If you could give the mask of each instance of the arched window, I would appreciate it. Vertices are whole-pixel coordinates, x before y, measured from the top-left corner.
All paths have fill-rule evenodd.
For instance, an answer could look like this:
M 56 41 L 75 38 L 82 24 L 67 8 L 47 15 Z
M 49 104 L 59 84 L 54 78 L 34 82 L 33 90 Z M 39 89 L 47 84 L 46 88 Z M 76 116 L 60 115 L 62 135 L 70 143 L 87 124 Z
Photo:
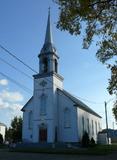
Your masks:
M 92 137 L 94 134 L 94 123 L 92 119 Z
M 56 58 L 55 60 L 55 71 L 57 74 L 58 70 L 58 64 Z
M 96 135 L 98 133 L 97 126 L 97 122 L 95 122 L 95 129 Z
M 43 71 L 45 74 L 48 70 L 48 59 L 47 58 L 43 58 L 42 64 L 43 66 Z
M 29 113 L 28 119 L 29 129 L 32 129 L 33 123 L 33 114 L 31 110 Z
M 65 108 L 64 113 L 64 127 L 67 128 L 71 127 L 71 111 L 67 108 Z
M 41 115 L 46 114 L 46 106 L 47 96 L 44 94 L 41 95 L 40 104 L 40 113 Z
M 84 116 L 82 116 L 82 131 L 84 135 L 85 127 L 84 120 Z
M 87 128 L 88 134 L 90 134 L 90 130 L 89 123 L 89 118 L 87 118 Z
M 98 131 L 102 130 L 101 129 L 100 123 L 98 121 Z

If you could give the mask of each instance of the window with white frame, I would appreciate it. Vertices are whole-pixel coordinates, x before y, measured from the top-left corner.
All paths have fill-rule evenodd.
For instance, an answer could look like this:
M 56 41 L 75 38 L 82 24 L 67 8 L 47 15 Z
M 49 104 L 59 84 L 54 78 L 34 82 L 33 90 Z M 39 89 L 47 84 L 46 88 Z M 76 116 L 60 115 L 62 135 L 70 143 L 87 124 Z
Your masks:
M 71 113 L 70 109 L 66 108 L 64 110 L 64 127 L 67 128 L 71 127 Z
M 102 130 L 101 129 L 99 121 L 98 124 L 98 131 Z
M 90 130 L 89 123 L 89 118 L 87 118 L 87 130 L 88 134 L 90 134 Z
M 46 106 L 47 96 L 44 94 L 41 95 L 40 104 L 40 114 L 42 115 L 46 114 Z
M 33 114 L 31 110 L 29 113 L 29 117 L 28 115 L 29 119 L 28 121 L 29 125 L 29 129 L 32 129 L 33 123 Z
M 84 120 L 84 116 L 82 116 L 82 131 L 84 135 L 85 127 Z
M 94 123 L 92 119 L 92 137 L 94 134 Z
M 95 122 L 95 127 L 96 135 L 98 133 L 97 128 L 97 122 Z

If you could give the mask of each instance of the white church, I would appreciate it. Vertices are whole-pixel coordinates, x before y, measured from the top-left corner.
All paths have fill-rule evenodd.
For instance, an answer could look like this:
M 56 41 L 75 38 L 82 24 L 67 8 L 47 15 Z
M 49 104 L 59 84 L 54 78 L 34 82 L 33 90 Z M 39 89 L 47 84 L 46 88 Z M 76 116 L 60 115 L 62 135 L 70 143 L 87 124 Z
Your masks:
M 63 142 L 80 142 L 85 131 L 88 132 L 90 138 L 97 140 L 97 135 L 101 128 L 101 116 L 99 115 L 85 104 L 68 92 L 63 88 L 63 82 L 64 78 L 58 73 L 59 57 L 57 53 L 56 49 L 53 42 L 50 19 L 50 12 L 48 18 L 45 40 L 44 44 L 38 56 L 39 60 L 39 74 L 33 75 L 34 79 L 34 88 L 33 95 L 25 105 L 22 109 L 23 113 L 23 129 L 22 138 L 23 142 L 39 143 L 48 142 L 46 143 Z

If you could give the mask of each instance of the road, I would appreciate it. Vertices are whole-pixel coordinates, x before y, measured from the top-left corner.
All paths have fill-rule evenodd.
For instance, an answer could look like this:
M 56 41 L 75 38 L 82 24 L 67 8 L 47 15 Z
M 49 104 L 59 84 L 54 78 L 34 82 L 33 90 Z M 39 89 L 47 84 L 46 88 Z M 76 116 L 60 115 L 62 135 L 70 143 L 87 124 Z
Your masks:
M 9 152 L 5 150 L 0 150 L 0 160 L 106 160 L 104 159 L 109 160 L 117 160 L 117 152 L 115 152 L 112 154 L 100 156 L 96 156 L 92 155 L 94 156 L 80 155 L 68 155 L 52 154 L 47 154 L 31 153 L 23 153 Z

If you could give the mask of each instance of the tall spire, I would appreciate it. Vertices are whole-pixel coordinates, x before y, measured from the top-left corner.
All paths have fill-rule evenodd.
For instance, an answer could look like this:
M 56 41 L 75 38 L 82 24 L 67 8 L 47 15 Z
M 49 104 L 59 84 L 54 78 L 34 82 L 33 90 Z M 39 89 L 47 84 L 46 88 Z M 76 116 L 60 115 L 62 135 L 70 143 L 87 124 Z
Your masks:
M 40 54 L 46 54 L 51 52 L 52 53 L 57 54 L 56 51 L 56 49 L 53 43 L 53 41 L 51 27 L 50 12 L 50 8 L 49 6 L 48 15 L 47 26 L 46 31 L 44 44 L 41 50 Z
M 53 43 L 52 34 L 51 27 L 50 14 L 50 8 L 49 6 L 48 14 L 48 18 L 46 31 L 45 40 L 45 44 L 50 43 L 52 44 Z

